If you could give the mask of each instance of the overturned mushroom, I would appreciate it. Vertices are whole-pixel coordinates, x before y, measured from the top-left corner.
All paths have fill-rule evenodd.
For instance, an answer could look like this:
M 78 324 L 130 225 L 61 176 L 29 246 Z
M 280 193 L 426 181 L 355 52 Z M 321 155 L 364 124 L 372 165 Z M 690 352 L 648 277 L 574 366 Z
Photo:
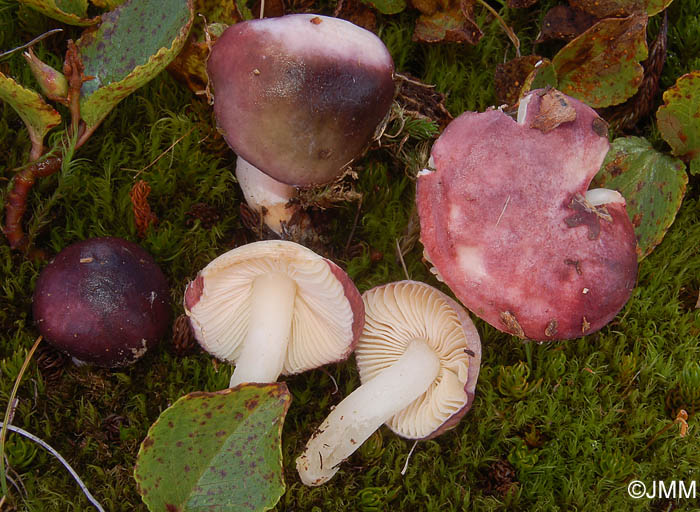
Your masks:
M 300 245 L 286 241 L 264 241 L 241 246 L 218 257 L 208 264 L 187 287 L 183 301 L 197 340 L 205 350 L 220 359 L 237 364 L 230 383 L 231 388 L 243 382 L 267 383 L 276 381 L 280 373 L 294 374 L 344 359 L 352 352 L 363 326 L 364 308 L 359 293 L 346 273 L 335 264 Z
M 207 70 L 214 93 L 214 108 L 218 127 L 227 142 L 239 156 L 236 172 L 246 198 L 266 196 L 265 187 L 256 173 L 261 172 L 282 183 L 273 194 L 280 208 L 270 208 L 269 196 L 262 204 L 254 201 L 249 206 L 259 211 L 266 210 L 265 222 L 278 233 L 282 222 L 288 221 L 294 211 L 285 211 L 284 205 L 295 196 L 293 186 L 311 186 L 327 183 L 338 177 L 351 162 L 361 154 L 371 140 L 376 128 L 388 113 L 394 94 L 392 59 L 386 47 L 376 35 L 345 20 L 309 14 L 296 14 L 239 23 L 229 27 L 213 46 Z
M 535 340 L 570 339 L 594 332 L 609 322 L 629 299 L 637 277 L 636 237 L 621 194 L 610 190 L 587 190 L 609 147 L 606 124 L 589 106 L 552 89 L 534 91 L 520 101 L 517 122 L 499 110 L 464 113 L 450 124 L 432 148 L 430 167 L 420 173 L 417 184 L 417 202 L 425 253 L 439 275 L 466 307 L 501 331 Z
M 327 481 L 337 472 L 339 464 L 353 453 L 383 423 L 400 436 L 411 439 L 429 439 L 456 425 L 472 404 L 480 365 L 481 349 L 479 335 L 465 310 L 453 300 L 429 285 L 412 281 L 402 281 L 373 288 L 363 295 L 366 312 L 365 326 L 356 349 L 356 358 L 362 385 L 336 406 L 307 443 L 305 452 L 295 461 L 302 482 L 307 485 L 319 485 Z

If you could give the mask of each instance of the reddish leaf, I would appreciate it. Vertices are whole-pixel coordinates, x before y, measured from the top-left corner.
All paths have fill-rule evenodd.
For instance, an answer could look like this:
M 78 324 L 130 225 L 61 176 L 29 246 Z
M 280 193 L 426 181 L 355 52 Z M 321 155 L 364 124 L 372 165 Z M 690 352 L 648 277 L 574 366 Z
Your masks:
M 534 71 L 537 63 L 542 60 L 542 56 L 530 55 L 515 58 L 503 64 L 499 64 L 496 68 L 494 81 L 495 85 L 496 95 L 499 103 L 503 104 L 512 105 L 518 101 L 524 84 L 529 75 Z
M 546 14 L 542 22 L 542 27 L 536 43 L 552 40 L 562 40 L 569 41 L 583 33 L 597 21 L 595 17 L 581 10 L 572 8 L 566 5 L 557 5 L 549 10 Z
M 531 6 L 538 2 L 536 1 L 538 0 L 507 0 L 507 4 L 509 8 L 526 8 Z
M 447 0 L 444 4 L 434 0 L 414 0 L 413 5 L 420 10 L 422 14 L 418 19 L 414 31 L 413 39 L 416 41 L 433 43 L 438 42 L 467 42 L 471 44 L 477 44 L 483 35 L 483 33 L 476 23 L 473 16 L 473 0 Z
M 663 11 L 674 0 L 569 0 L 571 6 L 589 13 L 598 18 L 619 17 L 628 16 L 632 14 L 638 14 L 645 13 L 651 16 Z
M 374 32 L 376 28 L 376 15 L 374 11 L 363 2 L 359 0 L 339 0 L 334 11 L 334 16 L 351 22 L 361 27 Z

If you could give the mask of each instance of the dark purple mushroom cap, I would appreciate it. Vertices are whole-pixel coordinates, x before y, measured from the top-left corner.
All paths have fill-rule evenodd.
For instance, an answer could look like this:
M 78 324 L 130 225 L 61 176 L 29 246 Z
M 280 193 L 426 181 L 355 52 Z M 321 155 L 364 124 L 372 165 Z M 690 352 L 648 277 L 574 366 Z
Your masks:
M 499 330 L 534 340 L 570 339 L 594 332 L 609 322 L 626 303 L 635 285 L 637 269 L 636 238 L 621 195 L 613 191 L 587 191 L 591 181 L 599 169 L 609 147 L 606 124 L 592 108 L 553 89 L 535 91 L 521 100 L 518 122 L 498 110 L 463 113 L 449 125 L 431 149 L 432 168 L 421 172 L 417 184 L 417 204 L 425 253 L 439 275 L 466 307 Z
M 394 95 L 393 62 L 387 49 L 376 35 L 345 20 L 309 14 L 296 14 L 281 17 L 247 21 L 230 26 L 215 43 L 208 61 L 207 70 L 214 92 L 214 109 L 219 129 L 232 149 L 248 162 L 280 182 L 300 186 L 320 184 L 332 181 L 369 143 L 376 128 L 388 112 Z
M 149 254 L 137 244 L 119 238 L 105 237 L 85 240 L 66 247 L 44 268 L 37 281 L 33 298 L 33 310 L 34 318 L 40 332 L 49 343 L 79 360 L 105 367 L 126 366 L 136 361 L 167 332 L 170 316 L 169 287 L 165 276 Z

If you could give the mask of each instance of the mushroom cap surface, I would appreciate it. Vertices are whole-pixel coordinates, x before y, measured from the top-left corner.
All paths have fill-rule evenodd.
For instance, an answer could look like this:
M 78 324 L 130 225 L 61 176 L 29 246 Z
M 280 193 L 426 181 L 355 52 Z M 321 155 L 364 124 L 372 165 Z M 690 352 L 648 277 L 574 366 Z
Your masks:
M 422 339 L 433 349 L 440 361 L 440 369 L 437 377 L 428 390 L 404 409 L 393 416 L 386 424 L 396 434 L 409 439 L 427 439 L 435 437 L 455 426 L 472 406 L 481 362 L 481 346 L 479 334 L 465 309 L 455 301 L 430 285 L 420 282 L 406 280 L 383 285 L 370 289 L 362 295 L 365 305 L 365 325 L 355 352 L 356 360 L 362 383 L 369 381 L 384 369 L 395 363 L 413 339 Z
M 517 122 L 499 110 L 462 114 L 449 125 L 431 149 L 432 168 L 420 173 L 417 184 L 417 204 L 425 253 L 444 281 L 467 308 L 499 330 L 534 340 L 571 339 L 590 333 L 608 323 L 626 303 L 635 285 L 637 269 L 636 238 L 622 198 L 599 207 L 586 201 L 586 192 L 609 147 L 606 124 L 590 107 L 557 91 L 536 91 L 522 100 Z
M 301 245 L 287 241 L 271 240 L 247 244 L 229 251 L 211 261 L 186 288 L 184 305 L 196 338 L 205 350 L 219 359 L 232 363 L 236 361 L 247 333 L 250 315 L 250 300 L 254 278 L 270 272 L 283 274 L 295 281 L 297 289 L 294 304 L 290 339 L 283 367 L 282 374 L 294 374 L 346 359 L 354 349 L 364 323 L 364 308 L 361 297 L 354 284 L 340 267 Z
M 37 281 L 33 298 L 33 315 L 39 331 L 50 344 L 79 360 L 105 367 L 120 367 L 133 363 L 158 342 L 168 329 L 170 316 L 169 287 L 165 277 L 150 255 L 137 244 L 116 237 L 90 238 L 62 249 L 42 271 Z
M 387 49 L 375 34 L 344 20 L 310 14 L 294 14 L 275 18 L 247 21 L 230 26 L 215 43 L 207 64 L 207 72 L 214 90 L 214 109 L 218 127 L 230 147 L 247 161 L 276 180 L 291 185 L 306 186 L 326 183 L 336 178 L 353 159 L 357 158 L 370 141 L 376 128 L 388 112 L 394 95 L 393 62 Z

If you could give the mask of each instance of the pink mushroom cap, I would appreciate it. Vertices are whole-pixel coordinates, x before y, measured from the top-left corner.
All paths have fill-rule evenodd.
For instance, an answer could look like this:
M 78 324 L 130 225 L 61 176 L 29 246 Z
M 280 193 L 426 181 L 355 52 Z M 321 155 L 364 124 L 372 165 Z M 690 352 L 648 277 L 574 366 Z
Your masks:
M 575 338 L 596 331 L 609 322 L 626 303 L 635 285 L 637 270 L 636 238 L 621 195 L 613 191 L 587 191 L 608 150 L 607 125 L 590 107 L 555 90 L 537 90 L 522 99 L 517 121 L 497 109 L 482 113 L 466 112 L 453 121 L 435 143 L 431 153 L 431 168 L 421 172 L 417 184 L 417 202 L 425 254 L 440 277 L 466 307 L 499 330 L 537 341 Z

